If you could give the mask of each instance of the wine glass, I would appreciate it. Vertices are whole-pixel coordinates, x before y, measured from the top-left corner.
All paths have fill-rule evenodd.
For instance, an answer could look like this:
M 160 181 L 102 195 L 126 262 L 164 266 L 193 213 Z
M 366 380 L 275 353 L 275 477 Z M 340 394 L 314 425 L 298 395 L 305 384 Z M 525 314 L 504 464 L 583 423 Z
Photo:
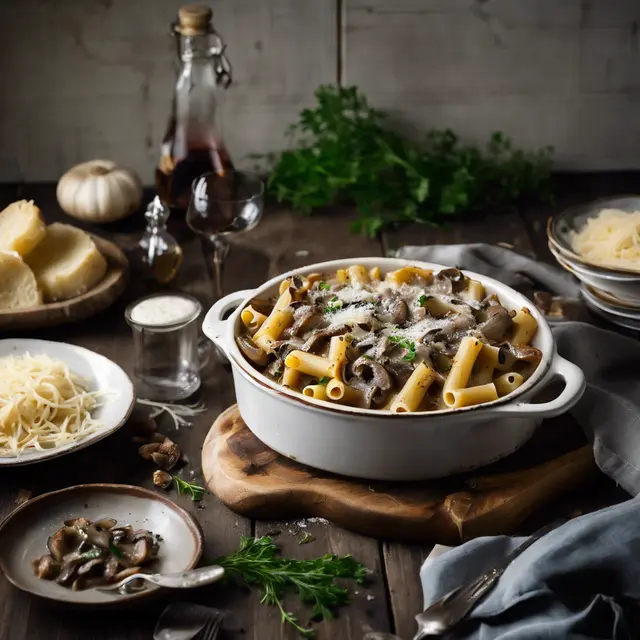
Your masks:
M 213 173 L 206 173 L 195 179 L 191 188 L 191 197 L 186 216 L 186 222 L 193 231 L 207 239 L 211 244 L 213 251 L 214 283 L 216 300 L 223 296 L 222 275 L 224 260 L 229 250 L 229 246 L 226 240 L 227 235 L 250 230 L 257 225 L 262 216 L 263 206 L 264 183 L 258 176 L 249 172 L 232 170 L 220 175 Z

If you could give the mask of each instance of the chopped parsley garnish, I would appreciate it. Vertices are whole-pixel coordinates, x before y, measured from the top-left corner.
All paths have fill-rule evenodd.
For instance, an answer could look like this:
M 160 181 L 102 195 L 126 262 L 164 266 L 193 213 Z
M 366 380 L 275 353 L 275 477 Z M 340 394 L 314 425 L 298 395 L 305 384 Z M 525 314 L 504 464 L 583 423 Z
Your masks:
M 323 376 L 318 380 L 318 384 L 322 385 L 326 385 L 331 379 L 331 378 L 327 376 Z
M 329 314 L 335 313 L 341 309 L 342 309 L 343 305 L 342 301 L 339 300 L 337 296 L 333 296 L 330 300 L 330 304 L 325 307 L 324 310 L 325 313 L 331 313 Z
M 321 281 L 320 281 L 318 285 L 319 289 L 322 290 L 330 290 L 330 285 L 325 282 Z
M 418 300 L 419 305 L 422 306 L 426 303 L 427 299 L 427 296 L 423 294 L 423 295 L 420 296 Z
M 416 356 L 416 350 L 415 343 L 407 339 L 397 335 L 389 336 L 389 341 L 403 348 L 406 352 L 402 359 L 408 361 L 413 361 Z

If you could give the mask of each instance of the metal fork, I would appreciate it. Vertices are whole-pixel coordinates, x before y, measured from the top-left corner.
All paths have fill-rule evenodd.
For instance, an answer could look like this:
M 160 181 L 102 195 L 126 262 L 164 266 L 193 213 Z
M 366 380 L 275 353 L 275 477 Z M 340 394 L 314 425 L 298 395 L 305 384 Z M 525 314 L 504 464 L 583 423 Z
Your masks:
M 209 619 L 207 623 L 198 636 L 197 635 L 198 640 L 215 640 L 218 636 L 221 627 L 222 621 L 222 616 L 214 616 Z

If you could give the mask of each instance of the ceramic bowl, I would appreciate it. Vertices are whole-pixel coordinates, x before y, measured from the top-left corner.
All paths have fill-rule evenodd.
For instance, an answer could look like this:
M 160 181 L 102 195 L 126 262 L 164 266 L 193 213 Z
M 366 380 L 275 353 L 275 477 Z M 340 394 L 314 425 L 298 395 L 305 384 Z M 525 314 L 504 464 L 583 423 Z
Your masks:
M 583 264 L 559 252 L 555 245 L 549 242 L 549 249 L 560 266 L 572 274 L 584 284 L 613 297 L 625 304 L 636 307 L 640 307 L 640 275 L 634 276 L 627 273 L 617 273 L 594 267 L 587 267 Z
M 488 293 L 496 293 L 508 310 L 528 307 L 538 323 L 538 332 L 531 343 L 542 351 L 541 363 L 531 377 L 513 393 L 494 401 L 470 407 L 425 412 L 405 413 L 349 407 L 307 397 L 281 386 L 257 370 L 240 352 L 235 339 L 240 332 L 241 312 L 252 298 L 275 295 L 283 279 L 315 272 L 334 272 L 356 263 L 368 268 L 379 267 L 383 273 L 407 266 L 416 266 L 436 272 L 446 268 L 442 265 L 401 259 L 376 257 L 334 261 L 307 266 L 274 278 L 257 289 L 232 293 L 218 301 L 208 312 L 203 323 L 203 331 L 225 354 L 230 361 L 239 410 L 245 423 L 260 440 L 279 453 L 306 465 L 342 475 L 379 480 L 414 480 L 444 477 L 483 466 L 512 453 L 530 438 L 543 418 L 558 415 L 568 410 L 580 399 L 585 387 L 584 372 L 558 354 L 552 332 L 544 317 L 528 299 L 506 285 L 482 275 L 465 271 L 466 276 L 481 282 Z M 561 393 L 547 402 L 535 402 L 535 398 L 554 378 L 563 378 L 565 386 Z
M 144 590 L 134 593 L 102 592 L 95 589 L 75 591 L 51 581 L 38 579 L 33 572 L 32 560 L 47 553 L 46 539 L 61 527 L 65 520 L 81 516 L 93 521 L 106 517 L 116 518 L 119 523 L 131 524 L 135 529 L 143 528 L 161 536 L 159 558 L 149 569 L 154 572 L 175 573 L 194 568 L 200 559 L 203 548 L 203 535 L 197 521 L 187 512 L 163 496 L 153 491 L 136 486 L 112 484 L 89 484 L 75 486 L 35 497 L 14 510 L 0 525 L 0 568 L 8 580 L 19 589 L 44 598 L 72 605 L 99 606 L 119 605 L 152 596 L 163 589 L 148 584 Z
M 105 392 L 98 402 L 105 401 L 91 412 L 92 417 L 102 422 L 103 427 L 79 440 L 54 448 L 42 450 L 28 450 L 17 456 L 0 456 L 0 466 L 15 466 L 31 464 L 66 455 L 95 443 L 112 434 L 125 424 L 133 409 L 135 402 L 135 390 L 132 382 L 122 368 L 102 355 L 78 346 L 60 342 L 32 339 L 0 339 L 0 357 L 17 356 L 27 353 L 33 356 L 43 354 L 66 363 L 70 371 L 86 380 L 91 391 Z

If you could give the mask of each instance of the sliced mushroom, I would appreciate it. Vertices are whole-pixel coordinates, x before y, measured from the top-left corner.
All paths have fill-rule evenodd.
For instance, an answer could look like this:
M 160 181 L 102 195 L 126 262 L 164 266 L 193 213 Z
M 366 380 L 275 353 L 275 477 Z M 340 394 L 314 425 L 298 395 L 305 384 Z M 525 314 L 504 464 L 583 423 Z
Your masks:
M 98 557 L 100 558 L 95 558 L 84 563 L 79 566 L 77 572 L 78 576 L 81 576 L 87 574 L 96 567 L 103 565 L 104 561 L 104 557 Z
M 394 385 L 390 375 L 382 364 L 372 359 L 363 356 L 359 358 L 353 363 L 351 368 L 354 375 L 366 382 L 369 387 L 376 387 L 383 391 L 387 391 Z
M 506 343 L 500 347 L 500 351 L 503 352 L 503 350 L 517 360 L 532 363 L 539 363 L 542 358 L 542 352 L 538 349 L 530 345 L 513 345 L 509 343 Z M 499 362 L 502 364 L 500 360 L 500 353 L 499 356 Z
M 464 290 L 466 288 L 467 278 L 458 268 L 449 268 L 440 271 L 439 273 L 435 275 L 433 284 L 436 291 L 440 293 L 448 294 L 457 293 Z
M 238 346 L 244 355 L 258 366 L 264 366 L 268 364 L 269 360 L 268 356 L 263 349 L 258 346 L 252 339 L 247 336 L 238 336 L 236 339 Z
M 316 331 L 307 339 L 302 348 L 303 351 L 315 351 L 319 345 L 320 342 L 329 338 L 349 332 L 349 327 L 346 325 L 341 325 L 336 327 L 323 329 Z
M 533 295 L 533 299 L 536 307 L 546 314 L 548 313 L 551 307 L 553 301 L 553 297 L 550 293 L 543 291 L 535 291 Z
M 158 447 L 156 451 L 151 454 L 151 458 L 162 470 L 170 470 L 176 465 L 180 458 L 181 452 L 177 444 L 176 444 L 168 438 Z
M 83 554 L 77 553 L 70 553 L 64 557 L 59 575 L 56 579 L 56 582 L 63 585 L 70 583 L 75 576 L 79 565 L 83 563 Z
M 161 443 L 159 442 L 153 442 L 141 446 L 138 450 L 140 456 L 144 459 L 150 461 L 153 453 L 157 452 L 158 449 Z
M 62 562 L 63 558 L 69 553 L 78 549 L 85 540 L 85 535 L 74 527 L 65 526 L 60 529 L 54 534 L 47 539 L 47 547 L 54 559 L 58 562 Z
M 109 550 L 112 539 L 112 534 L 98 525 L 97 523 L 92 523 L 86 530 L 87 542 L 101 549 Z
M 144 537 L 136 541 L 133 548 L 133 552 L 130 557 L 132 564 L 137 565 L 141 565 L 149 561 L 152 555 L 152 542 L 150 542 L 148 538 Z
M 512 320 L 507 309 L 500 305 L 493 305 L 487 308 L 487 318 L 484 322 L 480 324 L 478 328 L 487 340 L 494 342 L 502 341 L 512 325 Z
M 110 518 L 104 518 L 99 520 L 95 523 L 97 527 L 108 530 L 112 529 L 117 524 L 117 520 Z
M 111 582 L 115 583 L 120 581 L 130 576 L 141 572 L 141 568 L 137 566 L 133 567 L 129 567 L 121 571 L 113 576 Z
M 34 571 L 37 577 L 41 579 L 55 579 L 59 574 L 61 566 L 51 555 L 47 554 L 33 561 Z
M 121 527 L 115 527 L 110 530 L 110 534 L 114 537 L 113 538 L 114 543 L 119 543 L 123 541 L 130 541 L 133 530 L 130 525 L 126 525 Z
M 84 529 L 90 524 L 89 520 L 83 517 L 78 517 L 80 518 L 75 518 L 64 521 L 65 526 L 72 527 L 79 529 Z
M 288 332 L 290 336 L 296 336 L 307 327 L 309 323 L 313 320 L 316 315 L 316 308 L 312 305 L 302 305 L 295 309 L 294 314 L 294 321 Z
M 120 566 L 119 561 L 117 556 L 112 554 L 107 560 L 104 564 L 104 568 L 103 573 L 104 577 L 108 578 L 112 578 L 117 572 Z
M 375 315 L 380 321 L 397 325 L 401 325 L 407 322 L 408 316 L 408 307 L 406 302 L 397 296 L 388 296 L 376 310 Z

